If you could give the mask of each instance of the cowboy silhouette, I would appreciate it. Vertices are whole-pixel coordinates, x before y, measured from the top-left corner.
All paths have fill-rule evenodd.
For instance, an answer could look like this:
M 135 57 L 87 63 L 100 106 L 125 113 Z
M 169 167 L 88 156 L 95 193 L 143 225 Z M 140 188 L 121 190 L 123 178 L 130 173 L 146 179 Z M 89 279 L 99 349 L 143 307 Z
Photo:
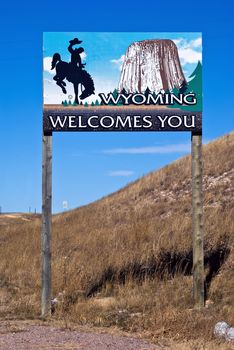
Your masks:
M 62 90 L 65 95 L 67 92 L 66 87 L 65 79 L 69 82 L 73 84 L 74 87 L 75 99 L 76 104 L 79 104 L 79 97 L 81 101 L 86 98 L 95 93 L 95 89 L 93 79 L 87 71 L 83 69 L 86 64 L 82 64 L 81 58 L 81 54 L 85 50 L 81 47 L 74 49 L 73 46 L 82 42 L 76 38 L 69 42 L 68 50 L 71 54 L 71 62 L 62 61 L 61 57 L 59 53 L 55 53 L 52 60 L 51 65 L 51 69 L 56 69 L 56 74 L 53 78 L 56 82 L 56 83 Z M 78 95 L 79 85 L 81 92 L 78 99 Z
M 74 49 L 73 47 L 74 45 L 82 43 L 83 42 L 77 39 L 79 38 L 74 38 L 74 39 L 69 41 L 70 45 L 68 46 L 68 50 L 71 54 L 71 64 L 75 67 L 84 68 L 85 64 L 82 64 L 81 57 L 81 53 L 85 51 L 84 50 L 82 47 L 76 48 Z

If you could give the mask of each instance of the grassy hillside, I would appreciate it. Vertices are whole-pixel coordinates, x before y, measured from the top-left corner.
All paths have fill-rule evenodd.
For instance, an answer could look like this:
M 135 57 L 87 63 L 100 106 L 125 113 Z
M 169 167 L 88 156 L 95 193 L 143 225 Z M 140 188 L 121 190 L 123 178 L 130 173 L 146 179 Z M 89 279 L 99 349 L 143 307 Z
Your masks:
M 119 191 L 94 203 L 63 214 L 54 216 L 53 221 L 53 293 L 61 302 L 52 317 L 82 324 L 89 324 L 99 326 L 117 326 L 124 330 L 143 333 L 152 338 L 197 341 L 206 342 L 212 340 L 212 330 L 215 323 L 220 320 L 225 320 L 234 326 L 234 300 L 233 296 L 234 274 L 234 252 L 233 248 L 234 236 L 234 132 L 204 146 L 204 222 L 207 307 L 201 312 L 193 311 L 192 288 L 191 172 L 191 157 L 187 156 L 160 170 L 149 174 Z M 0 311 L 2 315 L 28 317 L 38 316 L 40 312 L 40 218 L 34 220 L 4 225 L 4 220 L 0 221 Z

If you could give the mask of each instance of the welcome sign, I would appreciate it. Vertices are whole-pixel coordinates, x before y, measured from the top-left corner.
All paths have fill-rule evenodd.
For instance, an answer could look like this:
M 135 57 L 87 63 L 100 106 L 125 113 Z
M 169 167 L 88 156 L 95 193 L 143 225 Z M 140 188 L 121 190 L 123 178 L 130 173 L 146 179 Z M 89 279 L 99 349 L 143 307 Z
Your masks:
M 192 179 L 193 263 L 193 291 L 195 308 L 200 309 L 204 307 L 204 273 L 202 179 L 202 41 L 201 33 L 101 33 L 69 32 L 71 33 L 44 33 L 43 77 L 44 103 L 43 108 L 42 197 L 42 268 L 41 315 L 44 317 L 51 314 L 51 297 L 52 293 L 51 270 L 52 191 L 52 144 L 53 132 L 74 131 L 80 132 L 99 131 L 191 131 Z
M 82 32 L 60 33 L 44 33 L 43 86 L 44 94 L 43 117 L 43 130 L 45 135 L 57 131 L 190 131 L 194 133 L 202 133 L 202 38 L 200 33 L 100 33 Z

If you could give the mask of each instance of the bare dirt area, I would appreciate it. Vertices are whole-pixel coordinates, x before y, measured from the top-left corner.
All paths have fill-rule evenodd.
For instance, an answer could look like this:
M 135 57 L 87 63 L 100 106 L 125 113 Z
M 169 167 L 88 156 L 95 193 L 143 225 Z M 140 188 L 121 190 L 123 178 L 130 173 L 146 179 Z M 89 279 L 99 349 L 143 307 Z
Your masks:
M 112 328 L 107 329 L 99 328 L 94 329 L 83 326 L 74 328 L 65 326 L 60 326 L 58 322 L 47 322 L 39 320 L 0 320 L 0 350 L 56 350 L 60 349 L 67 350 L 234 350 L 233 344 L 218 340 L 205 341 L 201 339 L 179 342 L 166 338 L 161 340 L 155 344 L 149 343 L 148 341 L 133 337 L 128 334 Z
M 97 333 L 85 331 L 64 329 L 48 325 L 36 324 L 32 324 L 21 321 L 15 322 L 3 321 L 0 325 L 0 350 L 32 350 L 36 349 L 53 350 L 57 349 L 82 350 L 150 350 L 163 349 L 160 347 L 149 343 L 145 341 L 134 338 L 103 333 Z
M 17 224 L 34 221 L 36 219 L 40 218 L 40 214 L 19 213 L 3 213 L 1 214 L 0 215 L 0 226 L 4 226 L 8 225 Z

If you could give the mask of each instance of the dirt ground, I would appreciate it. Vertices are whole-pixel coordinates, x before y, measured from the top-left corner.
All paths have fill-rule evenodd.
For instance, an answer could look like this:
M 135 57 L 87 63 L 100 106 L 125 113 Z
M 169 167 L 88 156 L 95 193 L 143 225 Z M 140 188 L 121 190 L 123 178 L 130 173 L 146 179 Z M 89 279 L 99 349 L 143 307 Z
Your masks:
M 99 328 L 95 329 L 84 326 L 74 327 L 58 322 L 46 322 L 39 320 L 8 320 L 0 319 L 0 350 L 59 350 L 57 349 L 66 350 L 234 350 L 234 344 L 228 343 L 222 340 L 217 340 L 206 342 L 198 339 L 193 341 L 178 342 L 168 339 L 162 339 L 154 344 L 140 338 L 140 335 L 136 338 L 117 329 L 108 328 L 108 329 Z
M 2 321 L 0 324 L 0 350 L 32 350 L 36 349 L 45 350 L 58 350 L 56 349 L 71 350 L 156 350 L 162 349 L 161 347 L 154 345 L 142 340 L 125 336 L 103 333 L 99 332 L 97 333 L 89 331 L 73 330 L 41 324 L 37 322 L 33 324 L 33 322 L 17 321 Z

